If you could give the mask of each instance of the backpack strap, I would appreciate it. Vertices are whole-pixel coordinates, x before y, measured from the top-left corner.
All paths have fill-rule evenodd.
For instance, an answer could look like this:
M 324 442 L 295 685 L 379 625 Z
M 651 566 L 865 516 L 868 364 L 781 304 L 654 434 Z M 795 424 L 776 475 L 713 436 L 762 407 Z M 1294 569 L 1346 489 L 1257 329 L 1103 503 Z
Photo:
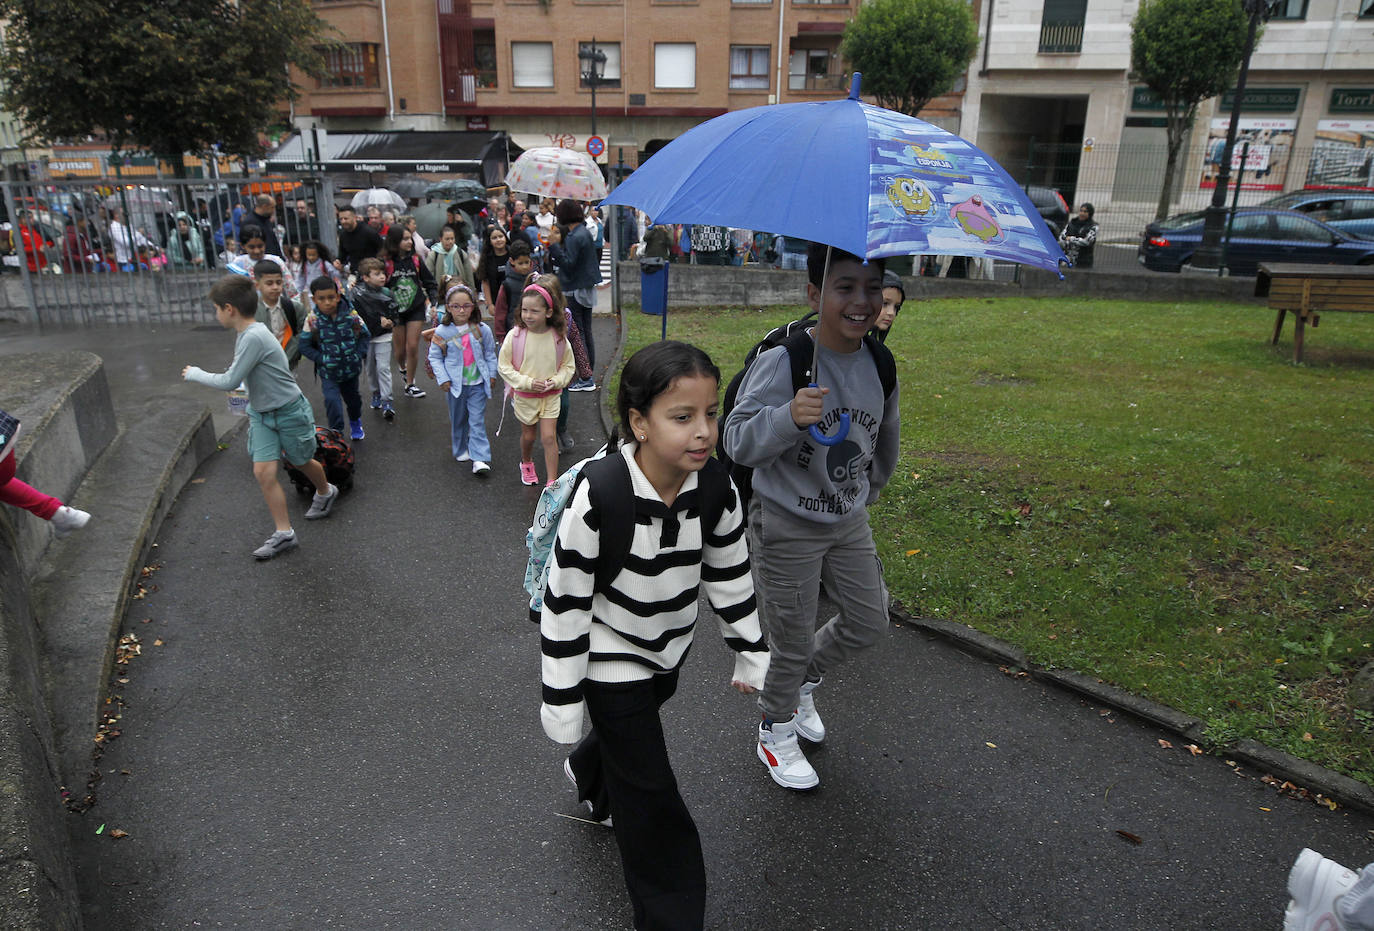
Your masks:
M 629 471 L 623 455 L 618 449 L 609 451 L 604 457 L 587 463 L 579 476 L 579 481 L 584 479 L 590 483 L 591 501 L 598 514 L 600 542 L 594 573 L 594 591 L 605 592 L 624 566 L 630 553 L 635 524 L 634 493 Z
M 897 385 L 897 375 L 895 359 L 890 349 L 886 347 L 884 342 L 870 334 L 865 334 L 864 342 L 872 353 L 882 388 L 885 401 L 890 398 Z
M 730 483 L 730 471 L 721 463 L 714 459 L 708 461 L 705 467 L 698 472 L 699 513 L 701 522 L 703 547 L 707 538 L 719 523 L 724 510 L 732 498 Z
M 513 367 L 518 371 L 522 366 L 524 359 L 526 329 L 522 326 L 516 326 L 510 336 L 512 343 L 512 354 L 511 358 Z

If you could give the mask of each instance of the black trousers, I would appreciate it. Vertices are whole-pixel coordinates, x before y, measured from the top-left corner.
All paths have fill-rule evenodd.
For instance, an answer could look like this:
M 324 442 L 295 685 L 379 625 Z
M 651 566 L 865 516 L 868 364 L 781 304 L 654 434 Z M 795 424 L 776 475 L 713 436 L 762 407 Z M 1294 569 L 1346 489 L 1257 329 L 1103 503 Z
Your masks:
M 641 681 L 620 684 L 582 683 L 592 730 L 575 748 L 569 758 L 581 800 L 591 801 L 597 817 L 612 816 L 626 884 L 634 910 L 634 927 L 640 931 L 700 931 L 704 925 L 705 895 L 705 868 L 698 830 L 680 794 L 669 760 L 658 710 L 674 693 L 679 679 L 677 670 Z

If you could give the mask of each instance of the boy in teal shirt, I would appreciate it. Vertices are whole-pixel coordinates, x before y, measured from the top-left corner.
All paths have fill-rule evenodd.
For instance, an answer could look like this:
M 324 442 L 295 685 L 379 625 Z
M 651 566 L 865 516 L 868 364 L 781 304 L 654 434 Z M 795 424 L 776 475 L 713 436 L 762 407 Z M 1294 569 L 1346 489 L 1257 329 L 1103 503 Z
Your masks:
M 305 516 L 308 521 L 329 516 L 339 495 L 338 488 L 328 482 L 321 464 L 313 458 L 316 446 L 313 410 L 291 374 L 282 346 L 265 325 L 255 319 L 258 296 L 250 279 L 231 275 L 215 283 L 208 292 L 219 324 L 237 333 L 233 360 L 225 373 L 211 374 L 192 364 L 183 368 L 183 379 L 227 391 L 246 384 L 249 397 L 249 448 L 256 478 L 274 522 L 276 531 L 252 553 L 258 560 L 267 560 L 299 545 L 288 514 L 285 494 L 278 479 L 279 459 L 283 456 L 311 480 L 317 491 Z

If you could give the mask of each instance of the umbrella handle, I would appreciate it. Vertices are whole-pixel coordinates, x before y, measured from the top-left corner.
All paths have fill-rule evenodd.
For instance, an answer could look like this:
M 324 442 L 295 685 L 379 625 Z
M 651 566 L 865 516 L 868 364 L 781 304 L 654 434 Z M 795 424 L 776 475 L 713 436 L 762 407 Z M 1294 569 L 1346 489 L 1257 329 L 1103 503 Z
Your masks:
M 832 436 L 828 436 L 821 432 L 818 426 L 814 424 L 809 427 L 808 431 L 811 437 L 822 446 L 830 447 L 838 444 L 846 438 L 850 427 L 850 416 L 848 411 L 841 413 L 837 432 Z M 819 387 L 815 383 L 811 383 L 808 387 Z

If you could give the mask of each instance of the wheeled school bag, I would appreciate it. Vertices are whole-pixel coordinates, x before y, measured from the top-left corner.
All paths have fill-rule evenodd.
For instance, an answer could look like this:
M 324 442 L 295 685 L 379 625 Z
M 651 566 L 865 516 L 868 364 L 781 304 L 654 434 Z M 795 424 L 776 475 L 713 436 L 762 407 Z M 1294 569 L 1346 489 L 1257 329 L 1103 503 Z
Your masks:
M 316 449 L 313 458 L 320 462 L 324 468 L 327 480 L 342 492 L 352 489 L 355 459 L 354 453 L 344 434 L 325 426 L 316 426 Z M 282 462 L 287 474 L 298 493 L 304 496 L 313 496 L 315 491 L 314 485 L 304 473 L 282 458 Z
M 557 537 L 560 520 L 580 481 L 587 480 L 600 515 L 600 544 L 594 570 L 594 591 L 604 591 L 625 566 L 631 547 L 635 522 L 635 497 L 628 466 L 619 451 L 603 446 L 597 453 L 574 464 L 542 491 L 526 539 L 529 554 L 523 587 L 530 596 L 529 615 L 531 622 L 539 623 L 547 582 L 550 560 Z M 704 539 L 713 530 L 731 497 L 728 472 L 714 461 L 709 461 L 697 476 Z
M 721 427 L 716 446 L 716 456 L 727 469 L 737 488 L 746 513 L 752 493 L 752 467 L 743 466 L 733 461 L 726 451 L 724 443 L 724 425 L 729 414 L 735 406 L 741 385 L 747 371 L 761 353 L 778 345 L 787 349 L 792 375 L 793 393 L 813 382 L 811 367 L 814 356 L 814 344 L 806 329 L 817 322 L 817 311 L 812 311 L 803 317 L 773 329 L 746 354 L 743 367 L 728 383 L 718 418 Z M 890 398 L 897 385 L 895 360 L 890 350 L 870 332 L 863 337 L 863 342 L 873 356 L 885 400 Z

